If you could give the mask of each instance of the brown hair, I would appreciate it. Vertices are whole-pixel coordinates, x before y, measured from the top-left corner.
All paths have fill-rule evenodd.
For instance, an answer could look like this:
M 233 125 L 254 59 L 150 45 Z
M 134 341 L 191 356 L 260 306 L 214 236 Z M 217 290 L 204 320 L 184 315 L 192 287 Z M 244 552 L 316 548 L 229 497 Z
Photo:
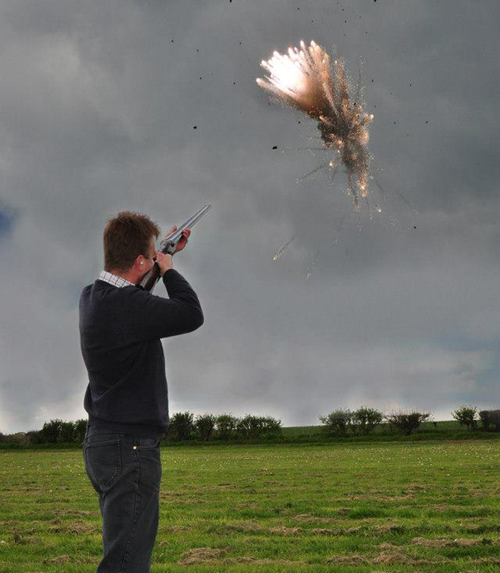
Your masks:
M 103 235 L 104 257 L 104 269 L 109 272 L 115 270 L 123 272 L 129 269 L 133 264 L 138 255 L 142 255 L 147 258 L 150 254 L 150 242 L 152 237 L 157 238 L 160 232 L 160 228 L 148 216 L 130 211 L 121 211 L 116 217 L 109 219 L 104 229 Z

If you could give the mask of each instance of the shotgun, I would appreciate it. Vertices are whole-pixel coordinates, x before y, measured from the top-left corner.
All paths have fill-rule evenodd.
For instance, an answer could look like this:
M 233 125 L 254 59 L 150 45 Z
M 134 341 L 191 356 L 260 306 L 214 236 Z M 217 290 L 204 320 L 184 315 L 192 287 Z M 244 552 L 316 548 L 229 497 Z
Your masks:
M 206 205 L 187 220 L 175 231 L 164 238 L 160 243 L 159 250 L 163 253 L 173 255 L 182 236 L 182 231 L 186 229 L 191 229 L 210 209 L 212 205 Z M 139 284 L 143 289 L 152 292 L 160 277 L 160 269 L 156 261 L 153 268 L 147 273 Z

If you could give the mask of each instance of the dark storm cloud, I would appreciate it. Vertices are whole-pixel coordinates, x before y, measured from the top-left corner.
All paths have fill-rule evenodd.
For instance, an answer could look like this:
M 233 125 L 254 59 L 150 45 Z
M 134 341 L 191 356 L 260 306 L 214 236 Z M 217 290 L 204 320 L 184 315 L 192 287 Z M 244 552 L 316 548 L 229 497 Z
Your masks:
M 440 2 L 307 2 L 273 1 L 72 2 L 0 2 L 1 134 L 2 202 L 18 214 L 10 234 L 0 241 L 0 259 L 9 270 L 2 282 L 1 408 L 0 431 L 28 430 L 52 417 L 81 418 L 86 376 L 79 350 L 77 301 L 81 287 L 93 281 L 102 266 L 101 233 L 106 220 L 122 208 L 147 212 L 166 229 L 208 202 L 215 207 L 194 232 L 190 246 L 174 263 L 198 291 L 207 320 L 199 332 L 165 342 L 171 413 L 178 410 L 271 414 L 290 424 L 311 424 L 334 407 L 368 405 L 380 407 L 415 406 L 446 415 L 463 400 L 489 406 L 500 397 L 496 387 L 499 313 L 495 304 L 498 281 L 498 106 L 496 98 L 499 8 L 496 3 Z M 331 241 L 345 213 L 353 209 L 341 175 L 333 187 L 325 174 L 297 185 L 296 179 L 323 161 L 323 155 L 286 149 L 314 144 L 315 126 L 297 112 L 272 105 L 254 80 L 263 73 L 259 61 L 302 40 L 314 39 L 329 50 L 334 44 L 355 79 L 358 58 L 362 56 L 367 110 L 375 115 L 370 141 L 374 173 L 388 192 L 381 217 L 350 216 L 337 244 Z M 294 242 L 277 262 L 271 261 L 275 251 L 294 235 Z M 304 280 L 317 248 L 320 252 L 311 280 Z

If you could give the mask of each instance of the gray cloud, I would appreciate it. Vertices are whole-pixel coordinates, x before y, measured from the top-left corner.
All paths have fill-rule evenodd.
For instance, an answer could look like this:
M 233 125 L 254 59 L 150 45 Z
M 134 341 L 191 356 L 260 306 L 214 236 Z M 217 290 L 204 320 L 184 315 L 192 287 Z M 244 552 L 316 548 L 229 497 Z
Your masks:
M 0 134 L 1 212 L 16 213 L 10 233 L 0 234 L 0 259 L 3 265 L 0 344 L 0 431 L 29 430 L 56 416 L 72 420 L 85 415 L 82 404 L 87 378 L 79 350 L 77 302 L 82 287 L 94 280 L 102 266 L 101 233 L 106 220 L 122 208 L 147 212 L 166 229 L 207 202 L 215 207 L 194 232 L 189 248 L 176 259 L 176 267 L 195 286 L 205 311 L 206 324 L 195 334 L 165 341 L 171 410 L 274 414 L 288 425 L 318 423 L 318 417 L 339 406 L 419 407 L 443 416 L 465 401 L 488 407 L 500 398 L 497 388 L 499 339 L 496 294 L 498 282 L 498 115 L 496 92 L 499 7 L 493 2 L 422 2 L 402 6 L 400 2 L 294 3 L 289 0 L 216 2 L 62 2 L 0 2 L 1 129 Z M 373 173 L 388 192 L 385 201 L 372 181 L 372 191 L 384 210 L 376 217 L 350 215 L 336 244 L 332 240 L 344 215 L 353 209 L 341 174 L 333 186 L 326 173 L 297 185 L 296 179 L 320 163 L 323 155 L 287 149 L 314 144 L 315 127 L 296 112 L 272 105 L 256 83 L 260 60 L 301 40 L 314 39 L 344 57 L 354 79 L 362 56 L 367 108 L 375 114 L 370 146 L 374 156 Z M 293 243 L 277 262 L 271 261 L 276 250 L 295 235 Z M 304 280 L 317 248 L 319 253 L 311 280 Z

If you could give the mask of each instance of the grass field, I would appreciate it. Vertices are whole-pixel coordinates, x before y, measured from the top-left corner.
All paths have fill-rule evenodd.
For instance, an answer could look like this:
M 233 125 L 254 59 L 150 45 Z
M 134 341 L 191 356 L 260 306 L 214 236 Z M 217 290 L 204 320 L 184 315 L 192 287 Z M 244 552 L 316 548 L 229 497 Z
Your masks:
M 151 572 L 322 572 L 500 572 L 500 444 L 490 440 L 469 442 L 355 443 L 194 446 L 162 448 L 163 471 L 160 524 Z M 0 573 L 94 572 L 101 554 L 100 519 L 97 497 L 85 473 L 81 450 L 0 450 Z

